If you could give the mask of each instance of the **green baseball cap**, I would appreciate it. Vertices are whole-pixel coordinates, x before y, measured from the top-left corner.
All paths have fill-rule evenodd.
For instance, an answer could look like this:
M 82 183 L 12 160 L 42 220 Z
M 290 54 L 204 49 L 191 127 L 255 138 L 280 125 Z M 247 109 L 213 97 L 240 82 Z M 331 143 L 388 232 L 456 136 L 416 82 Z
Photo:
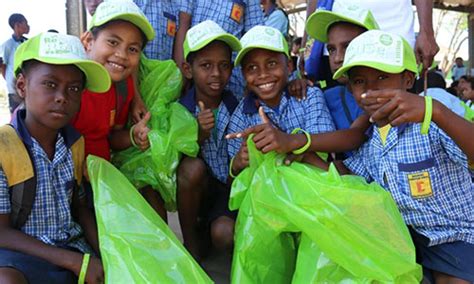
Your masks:
M 235 65 L 238 66 L 247 53 L 254 49 L 260 48 L 283 53 L 289 58 L 288 44 L 284 36 L 279 30 L 272 27 L 266 26 L 255 26 L 242 36 L 240 41 L 242 48 L 237 55 L 235 61 Z
M 332 11 L 318 10 L 309 17 L 306 23 L 306 30 L 309 35 L 317 40 L 325 43 L 328 42 L 328 30 L 331 25 L 337 22 L 347 22 L 368 29 L 366 30 L 380 29 L 373 15 L 370 11 L 350 2 L 344 3 L 346 1 L 335 1 Z
M 387 73 L 396 74 L 408 70 L 416 74 L 418 73 L 416 58 L 413 50 L 406 40 L 400 36 L 378 30 L 372 30 L 364 33 L 353 39 L 346 50 L 343 66 L 337 70 L 333 77 L 335 80 L 346 74 L 352 67 L 359 66 L 364 66 L 376 69 Z
M 148 41 L 152 41 L 155 36 L 155 31 L 151 24 L 141 10 L 133 1 L 129 0 L 121 0 L 107 1 L 107 0 L 99 4 L 88 26 L 89 31 L 94 27 L 100 26 L 110 21 L 115 20 L 122 20 L 127 21 L 133 24 L 139 28 L 145 35 Z
M 233 35 L 228 33 L 223 29 L 215 22 L 210 20 L 206 20 L 194 26 L 187 31 L 185 40 L 183 45 L 184 53 L 184 58 L 186 59 L 190 52 L 198 51 L 210 43 L 215 40 L 219 40 L 224 42 L 234 51 L 239 51 L 241 47 L 239 40 Z
M 86 82 L 85 87 L 91 91 L 99 93 L 107 92 L 111 85 L 111 79 L 106 69 L 100 64 L 88 59 L 81 41 L 76 37 L 68 35 L 48 32 L 49 33 L 42 33 L 31 38 L 20 45 L 15 52 L 14 63 L 14 70 L 16 75 L 20 72 L 23 62 L 30 60 L 36 60 L 47 64 L 60 65 L 67 65 L 72 64 L 79 68 L 86 76 Z

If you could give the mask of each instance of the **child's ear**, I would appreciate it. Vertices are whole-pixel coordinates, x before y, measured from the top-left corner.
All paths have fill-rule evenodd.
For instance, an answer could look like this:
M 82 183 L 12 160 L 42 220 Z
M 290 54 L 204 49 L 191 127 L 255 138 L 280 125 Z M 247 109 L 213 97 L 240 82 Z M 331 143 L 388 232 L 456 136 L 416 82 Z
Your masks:
M 191 80 L 192 80 L 193 76 L 192 78 L 191 64 L 187 62 L 183 62 L 181 67 L 182 71 L 183 74 L 186 79 Z
M 92 45 L 94 38 L 91 32 L 87 31 L 81 35 L 80 39 L 87 53 L 88 52 L 91 50 L 92 46 Z
M 405 87 L 407 90 L 412 88 L 414 84 L 415 80 L 415 74 L 412 72 L 405 70 L 404 73 L 404 77 L 406 86 Z
M 22 73 L 19 73 L 16 80 L 16 89 L 18 94 L 20 98 L 25 99 L 26 90 L 26 79 Z

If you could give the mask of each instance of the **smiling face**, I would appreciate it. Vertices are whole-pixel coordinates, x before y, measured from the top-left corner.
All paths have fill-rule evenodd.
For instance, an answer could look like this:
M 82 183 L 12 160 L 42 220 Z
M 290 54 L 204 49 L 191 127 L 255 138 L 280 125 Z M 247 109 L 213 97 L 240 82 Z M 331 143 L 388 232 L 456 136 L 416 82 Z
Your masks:
M 349 70 L 349 86 L 352 93 L 358 104 L 361 106 L 361 95 L 369 91 L 392 89 L 408 90 L 413 85 L 414 79 L 414 75 L 412 72 L 406 71 L 396 74 L 387 73 L 373 68 L 362 66 L 358 66 Z M 364 110 L 370 115 L 372 114 L 368 110 Z
M 266 49 L 256 48 L 247 53 L 242 60 L 242 69 L 243 75 L 247 83 L 247 87 L 249 91 L 253 92 L 266 104 L 271 107 L 275 107 L 279 105 L 282 93 L 287 85 L 288 77 L 289 61 L 284 53 L 271 51 Z
M 81 96 L 85 83 L 85 76 L 81 70 L 73 65 L 53 65 L 33 61 L 26 63 L 29 65 L 25 72 L 19 74 L 17 80 L 17 89 L 20 95 L 25 101 L 25 105 L 27 113 L 25 122 L 29 129 L 56 131 L 66 125 L 77 112 L 80 108 Z
M 365 29 L 359 26 L 352 24 L 344 22 L 339 22 L 330 26 L 328 30 L 328 39 L 327 48 L 329 55 L 329 62 L 331 71 L 333 74 L 342 66 L 344 59 L 346 50 L 350 42 L 356 37 L 366 31 Z M 343 84 L 347 83 L 347 78 L 341 76 L 337 81 Z
M 201 100 L 207 105 L 213 105 L 213 102 L 220 102 L 221 97 L 225 87 L 230 78 L 232 70 L 231 54 L 231 50 L 229 46 L 223 42 L 218 40 L 209 44 L 200 50 L 189 55 L 188 59 L 192 58 L 190 63 L 187 62 L 183 64 L 184 73 L 187 78 L 193 80 L 196 91 L 197 100 Z
M 141 30 L 129 22 L 120 21 L 113 21 L 108 23 L 99 30 L 96 35 L 89 34 L 86 40 L 86 50 L 89 58 L 103 65 L 108 72 L 113 82 L 117 82 L 125 79 L 131 75 L 138 67 L 139 61 L 144 39 Z

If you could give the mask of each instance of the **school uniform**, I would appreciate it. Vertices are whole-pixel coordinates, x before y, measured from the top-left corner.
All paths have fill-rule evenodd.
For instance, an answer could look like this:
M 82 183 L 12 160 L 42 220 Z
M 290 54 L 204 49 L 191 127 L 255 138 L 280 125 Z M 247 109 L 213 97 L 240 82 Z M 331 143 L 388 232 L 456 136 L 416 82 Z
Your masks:
M 280 103 L 277 108 L 270 107 L 257 98 L 255 94 L 251 93 L 242 100 L 237 107 L 231 119 L 228 131 L 230 133 L 240 132 L 252 126 L 262 124 L 258 111 L 259 106 L 262 106 L 272 124 L 283 132 L 290 133 L 296 128 L 300 128 L 312 134 L 335 131 L 335 127 L 325 102 L 321 91 L 315 87 L 309 87 L 307 90 L 307 98 L 303 100 L 299 101 L 295 98 L 290 96 L 286 90 L 282 93 Z M 235 157 L 241 146 L 242 142 L 242 138 L 228 140 L 228 149 L 229 157 Z
M 71 212 L 71 207 L 74 185 L 74 170 L 71 147 L 80 137 L 79 133 L 71 127 L 67 126 L 60 130 L 56 142 L 54 158 L 50 160 L 44 150 L 28 131 L 24 122 L 26 111 L 20 110 L 12 124 L 21 139 L 24 143 L 29 153 L 33 163 L 36 179 L 36 195 L 29 218 L 20 230 L 24 233 L 33 237 L 46 244 L 84 253 L 90 253 L 92 250 L 83 237 L 82 229 L 73 219 Z M 77 280 L 72 272 L 56 266 L 41 259 L 30 255 L 6 249 L 0 249 L 0 267 L 12 267 L 22 272 L 30 283 L 73 283 Z M 7 180 L 4 171 L 0 168 L 0 214 L 11 214 L 11 199 Z M 78 191 L 79 196 L 84 198 L 84 191 Z
M 204 141 L 200 148 L 199 158 L 204 160 L 211 176 L 208 187 L 209 191 L 208 193 L 212 201 L 208 202 L 210 207 L 206 213 L 207 219 L 211 222 L 221 216 L 227 216 L 235 219 L 237 213 L 229 211 L 228 206 L 230 191 L 230 187 L 227 183 L 230 159 L 227 153 L 227 140 L 225 137 L 231 116 L 238 104 L 238 102 L 231 92 L 225 91 L 223 95 L 222 101 L 217 109 L 213 110 L 215 118 L 215 126 L 211 133 L 210 137 Z M 196 118 L 200 111 L 196 99 L 196 92 L 193 87 L 180 99 L 180 103 L 188 109 Z
M 179 21 L 179 11 L 180 5 L 179 1 L 172 0 L 158 1 L 138 0 L 134 0 L 135 4 L 141 9 L 154 29 L 156 34 L 155 38 L 152 41 L 148 42 L 144 50 L 145 54 L 148 58 L 162 60 L 168 60 L 172 58 L 173 49 L 176 31 L 178 29 Z
M 406 223 L 411 228 L 420 263 L 426 268 L 442 272 L 472 281 L 474 281 L 474 215 L 474 189 L 468 169 L 467 157 L 450 137 L 434 123 L 430 124 L 429 134 L 425 135 L 420 134 L 421 124 L 406 124 L 389 129 L 386 135 L 375 127 L 371 127 L 367 132 L 369 139 L 353 156 L 345 160 L 344 164 L 355 174 L 362 176 L 369 182 L 375 181 L 391 193 Z
M 180 11 L 188 14 L 192 16 L 192 22 L 191 27 L 206 20 L 211 20 L 215 22 L 227 32 L 234 35 L 239 39 L 249 30 L 255 26 L 264 24 L 262 13 L 259 0 L 182 0 Z M 226 88 L 230 91 L 240 100 L 243 96 L 245 85 L 245 80 L 242 75 L 240 67 L 235 67 Z M 234 60 L 237 54 L 234 51 L 233 58 Z

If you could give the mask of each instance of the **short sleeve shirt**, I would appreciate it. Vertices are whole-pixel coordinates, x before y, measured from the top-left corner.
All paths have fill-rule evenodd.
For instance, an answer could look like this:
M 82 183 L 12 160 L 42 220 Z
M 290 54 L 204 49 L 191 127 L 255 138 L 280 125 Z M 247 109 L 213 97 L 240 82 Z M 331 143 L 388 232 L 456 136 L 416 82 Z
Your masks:
M 71 207 L 74 185 L 74 178 L 72 154 L 70 147 L 79 135 L 76 131 L 71 128 L 66 129 L 58 135 L 55 148 L 55 155 L 51 161 L 37 141 L 30 135 L 23 122 L 25 114 L 24 110 L 19 112 L 13 124 L 28 149 L 31 156 L 35 170 L 35 174 L 37 181 L 37 186 L 35 200 L 30 214 L 21 231 L 47 244 L 57 246 L 68 246 L 73 247 L 83 252 L 90 252 L 91 250 L 82 235 L 82 229 L 73 219 L 71 213 Z M 11 210 L 11 205 L 10 194 L 6 177 L 2 169 L 0 167 L 0 214 L 9 214 Z
M 108 137 L 113 126 L 126 124 L 128 120 L 129 108 L 134 95 L 133 79 L 130 76 L 126 81 L 126 96 L 117 95 L 117 85 L 113 83 L 109 91 L 102 93 L 96 93 L 86 90 L 82 94 L 80 110 L 72 121 L 72 125 L 85 137 L 85 155 L 93 154 L 110 161 L 110 145 Z
M 23 37 L 18 40 L 12 36 L 12 37 L 3 43 L 0 48 L 0 57 L 6 66 L 5 74 L 7 86 L 8 93 L 12 94 L 16 93 L 15 81 L 15 77 L 13 67 L 14 69 L 14 55 L 17 48 L 20 44 L 27 39 Z
M 299 101 L 295 98 L 288 95 L 286 90 L 282 96 L 277 110 L 266 105 L 257 98 L 255 94 L 250 94 L 240 102 L 231 118 L 228 131 L 232 133 L 240 132 L 249 127 L 261 124 L 261 120 L 258 111 L 258 107 L 262 106 L 272 124 L 283 132 L 290 133 L 296 128 L 300 128 L 312 134 L 334 131 L 335 127 L 328 110 L 321 91 L 315 87 L 311 87 L 307 89 L 307 99 Z M 242 139 L 232 139 L 228 141 L 228 149 L 229 157 L 234 157 L 239 150 L 242 143 Z
M 371 127 L 368 133 L 372 137 L 352 156 L 343 162 L 354 174 L 362 176 L 369 182 L 375 181 L 391 193 L 406 223 L 431 240 L 429 245 L 434 245 L 456 241 L 464 241 L 474 244 L 474 188 L 469 174 L 466 156 L 449 136 L 434 123 L 431 123 L 428 135 L 420 135 L 420 124 L 407 124 L 397 127 L 392 127 L 389 131 L 385 145 L 382 144 L 379 131 Z
M 143 12 L 148 19 L 155 31 L 155 38 L 150 42 L 148 42 L 144 50 L 145 55 L 149 58 L 153 59 L 164 60 L 172 59 L 173 49 L 175 34 L 179 24 L 179 15 L 180 5 L 179 1 L 171 0 L 150 1 L 144 0 L 133 0 L 136 4 Z

